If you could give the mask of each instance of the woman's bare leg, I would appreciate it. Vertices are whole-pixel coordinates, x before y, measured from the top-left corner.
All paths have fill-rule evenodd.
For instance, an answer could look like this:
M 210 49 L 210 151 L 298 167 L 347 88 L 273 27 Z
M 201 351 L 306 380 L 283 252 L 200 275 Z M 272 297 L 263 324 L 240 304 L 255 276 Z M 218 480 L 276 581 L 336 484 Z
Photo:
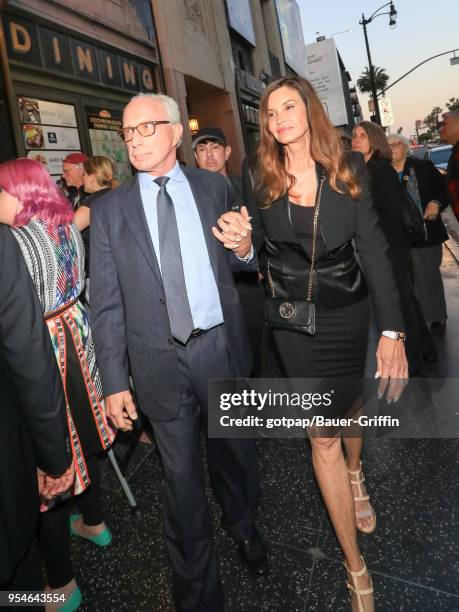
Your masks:
M 343 552 L 347 567 L 351 571 L 358 572 L 362 567 L 362 561 L 356 535 L 355 514 L 354 501 L 345 459 L 342 451 L 341 438 L 338 436 L 334 438 L 311 437 L 312 457 L 314 472 L 328 512 L 338 540 Z M 358 588 L 365 589 L 370 588 L 371 582 L 368 572 L 358 579 Z M 373 612 L 374 608 L 373 601 L 373 595 L 364 595 L 363 600 L 366 607 L 364 612 Z M 352 595 L 352 610 L 358 610 L 356 596 Z

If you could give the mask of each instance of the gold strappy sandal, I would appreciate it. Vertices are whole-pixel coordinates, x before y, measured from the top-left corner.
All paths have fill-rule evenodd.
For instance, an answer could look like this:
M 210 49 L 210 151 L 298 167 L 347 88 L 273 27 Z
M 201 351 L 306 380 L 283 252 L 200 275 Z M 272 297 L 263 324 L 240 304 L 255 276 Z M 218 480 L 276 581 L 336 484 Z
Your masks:
M 360 469 L 354 472 L 347 467 L 348 473 L 353 477 L 350 481 L 351 485 L 357 486 L 358 490 L 358 496 L 354 496 L 354 502 L 367 501 L 370 499 L 368 494 L 364 495 L 361 486 L 365 481 L 362 469 L 362 463 L 360 460 Z M 373 533 L 376 527 L 376 514 L 370 503 L 370 507 L 368 510 L 356 511 L 356 519 L 363 519 L 369 517 L 373 517 L 372 525 L 367 528 L 360 528 L 356 520 L 356 525 L 358 530 L 367 535 Z
M 352 579 L 352 584 L 347 580 L 347 589 L 356 595 L 358 606 L 358 612 L 374 612 L 374 602 L 372 597 L 370 602 L 366 603 L 370 605 L 365 606 L 362 596 L 373 594 L 374 591 L 371 576 L 369 576 L 370 582 L 370 587 L 363 589 L 359 589 L 358 582 L 358 578 L 368 572 L 364 559 L 361 557 L 363 565 L 362 569 L 357 572 L 352 572 L 347 566 L 345 562 L 344 563 L 345 569 Z

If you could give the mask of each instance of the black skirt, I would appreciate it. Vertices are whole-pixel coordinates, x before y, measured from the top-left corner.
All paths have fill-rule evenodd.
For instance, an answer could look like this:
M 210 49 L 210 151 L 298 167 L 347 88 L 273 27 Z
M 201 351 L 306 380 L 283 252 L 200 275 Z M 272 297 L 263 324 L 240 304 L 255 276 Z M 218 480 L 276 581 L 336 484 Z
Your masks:
M 369 299 L 365 298 L 348 306 L 333 309 L 327 308 L 316 308 L 316 333 L 313 337 L 293 331 L 273 330 L 273 337 L 287 378 L 305 379 L 316 379 L 307 385 L 311 392 L 320 392 L 333 387 L 335 399 L 326 417 L 343 416 L 351 411 L 362 395 L 369 329 Z

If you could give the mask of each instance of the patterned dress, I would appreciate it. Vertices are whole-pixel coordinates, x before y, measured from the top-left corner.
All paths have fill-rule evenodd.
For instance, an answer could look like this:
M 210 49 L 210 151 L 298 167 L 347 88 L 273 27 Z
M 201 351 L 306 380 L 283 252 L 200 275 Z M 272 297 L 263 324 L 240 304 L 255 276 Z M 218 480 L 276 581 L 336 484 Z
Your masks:
M 90 483 L 85 458 L 107 449 L 114 439 L 114 434 L 106 420 L 101 383 L 88 316 L 78 298 L 84 287 L 84 247 L 80 233 L 74 224 L 55 225 L 37 219 L 22 227 L 11 228 L 19 244 L 42 305 L 62 379 L 66 398 L 68 423 L 70 434 L 76 475 L 74 493 L 78 494 L 85 490 Z

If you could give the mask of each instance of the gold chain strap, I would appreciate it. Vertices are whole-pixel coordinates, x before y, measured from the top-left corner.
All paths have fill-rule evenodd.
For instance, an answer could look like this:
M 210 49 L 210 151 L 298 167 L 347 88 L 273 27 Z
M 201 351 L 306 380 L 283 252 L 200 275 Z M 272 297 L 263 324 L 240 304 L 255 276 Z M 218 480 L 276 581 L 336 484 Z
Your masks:
M 322 190 L 325 179 L 325 174 L 322 174 L 319 186 L 315 211 L 313 222 L 313 244 L 311 258 L 311 266 L 310 270 L 308 288 L 307 301 L 311 302 L 314 269 L 316 250 L 317 230 L 318 222 L 319 210 L 321 199 Z M 269 259 L 268 257 L 267 267 L 268 279 L 273 298 L 275 297 L 275 293 L 271 275 L 270 270 Z
M 317 229 L 320 204 L 323 184 L 325 180 L 325 174 L 322 174 L 319 189 L 316 206 L 314 217 L 313 232 L 313 243 L 311 259 L 311 266 L 310 270 L 309 279 L 307 301 L 310 302 L 312 295 L 313 275 L 315 271 L 314 269 L 316 250 Z

